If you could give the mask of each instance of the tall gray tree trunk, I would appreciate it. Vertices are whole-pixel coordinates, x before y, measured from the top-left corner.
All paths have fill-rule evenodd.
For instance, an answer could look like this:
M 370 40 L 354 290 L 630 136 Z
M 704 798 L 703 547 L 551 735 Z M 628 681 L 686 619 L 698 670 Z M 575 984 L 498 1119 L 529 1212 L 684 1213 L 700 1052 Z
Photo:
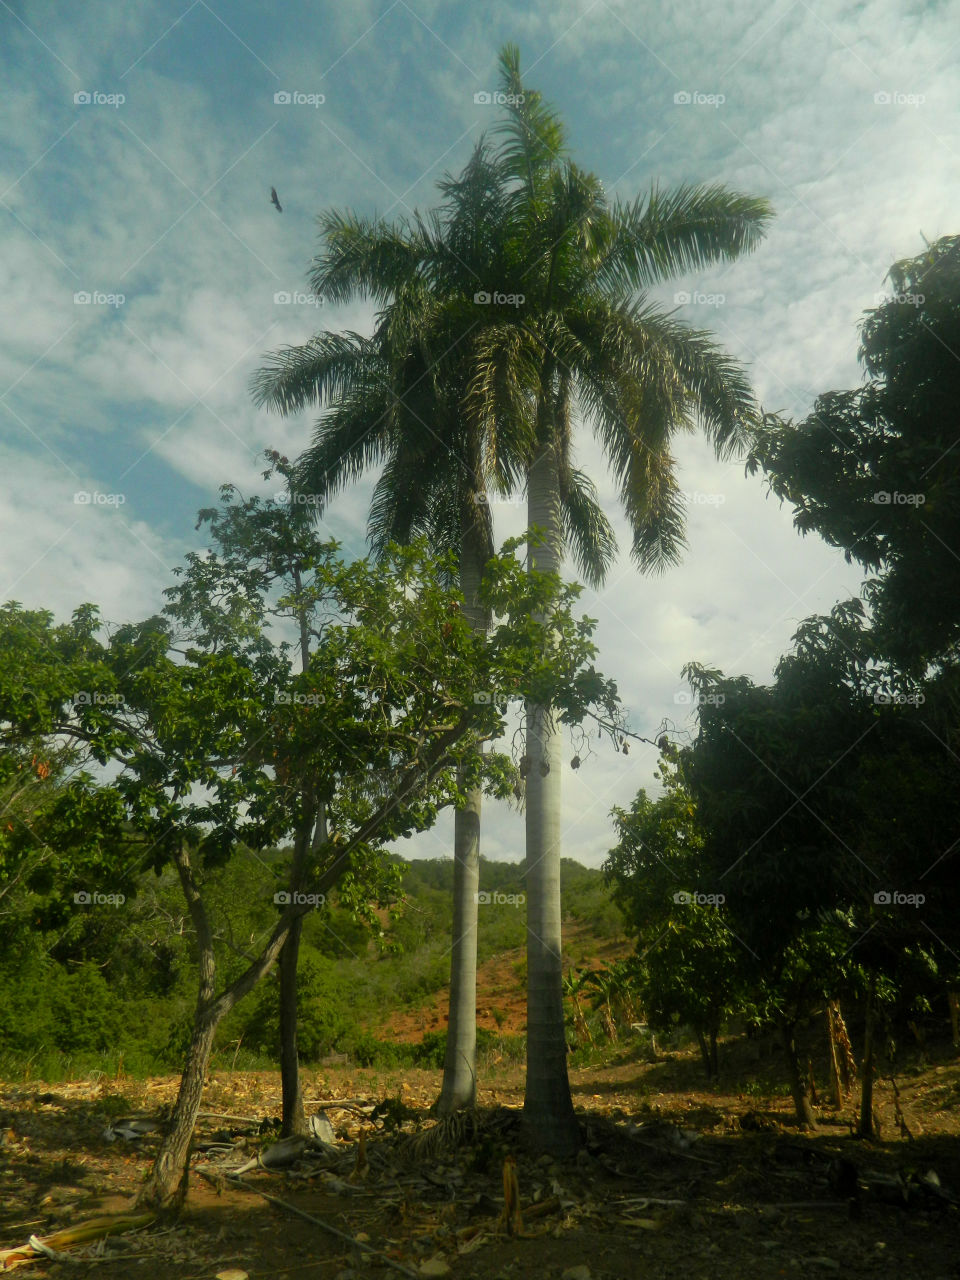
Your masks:
M 459 788 L 465 792 L 465 805 L 455 811 L 454 856 L 454 908 L 448 1026 L 442 1087 L 437 1106 L 439 1114 L 446 1115 L 463 1108 L 473 1108 L 476 1100 L 476 1008 L 480 834 L 482 790 L 479 786 L 465 790 L 462 773 L 458 779 Z M 489 621 L 477 598 L 487 550 L 481 513 L 474 502 L 462 514 L 460 580 L 466 618 L 474 630 L 486 632 Z
M 526 881 L 527 903 L 527 1066 L 523 1118 L 527 1141 L 539 1150 L 562 1156 L 575 1152 L 582 1141 L 569 1090 L 563 1002 L 560 877 L 561 865 L 561 731 L 551 707 L 528 704 L 526 724 Z M 528 562 L 533 570 L 559 573 L 561 558 L 561 537 L 557 456 L 553 443 L 541 444 L 528 474 L 528 523 L 547 535 L 542 545 L 531 547 Z

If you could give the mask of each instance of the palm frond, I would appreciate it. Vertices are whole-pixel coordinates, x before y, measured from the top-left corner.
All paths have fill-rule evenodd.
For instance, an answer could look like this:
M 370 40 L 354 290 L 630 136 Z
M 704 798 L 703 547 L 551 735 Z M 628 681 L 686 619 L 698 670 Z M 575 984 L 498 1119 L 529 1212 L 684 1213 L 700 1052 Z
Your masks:
M 717 457 L 722 460 L 738 455 L 748 448 L 761 416 L 750 382 L 741 364 L 721 349 L 707 332 L 690 329 L 675 321 L 668 321 L 660 326 L 661 349 L 676 371 L 686 392 L 691 415 L 699 423 L 714 446 Z
M 520 71 L 520 54 L 517 46 L 507 43 L 500 52 L 499 59 L 501 89 L 507 97 L 507 117 L 494 128 L 504 139 L 500 154 L 505 173 L 518 180 L 530 196 L 535 193 L 544 173 L 563 156 L 566 145 L 565 129 L 557 113 L 544 102 L 541 94 L 524 86 Z
M 424 254 L 421 234 L 402 221 L 392 225 L 381 220 L 364 218 L 351 211 L 329 210 L 318 216 L 318 221 L 324 241 L 324 251 L 315 259 L 309 279 L 313 291 L 327 301 L 341 304 L 357 297 L 369 297 L 381 305 L 387 304 L 394 295 L 418 274 Z
M 565 545 L 572 553 L 579 572 L 591 587 L 599 588 L 616 557 L 617 544 L 614 532 L 598 500 L 596 488 L 585 472 L 566 465 L 561 465 L 559 479 L 562 524 Z
M 368 383 L 384 376 L 385 366 L 377 346 L 369 339 L 349 331 L 341 334 L 322 332 L 302 346 L 286 347 L 266 356 L 264 365 L 250 379 L 251 394 L 258 407 L 268 406 L 283 414 L 299 412 L 309 405 L 319 405 L 350 392 L 359 384 Z
M 294 467 L 293 488 L 295 492 L 317 498 L 321 507 L 349 482 L 357 480 L 366 469 L 383 461 L 390 450 L 392 419 L 397 403 L 386 384 L 379 384 L 377 389 L 364 396 L 350 396 L 342 399 L 318 422 L 312 443 L 298 459 Z
M 639 196 L 632 204 L 615 203 L 611 212 L 611 234 L 609 247 L 597 271 L 597 282 L 621 296 L 752 251 L 760 242 L 774 211 L 767 200 L 731 190 L 721 184 L 707 185 L 684 185 L 664 191 L 654 184 L 647 196 Z

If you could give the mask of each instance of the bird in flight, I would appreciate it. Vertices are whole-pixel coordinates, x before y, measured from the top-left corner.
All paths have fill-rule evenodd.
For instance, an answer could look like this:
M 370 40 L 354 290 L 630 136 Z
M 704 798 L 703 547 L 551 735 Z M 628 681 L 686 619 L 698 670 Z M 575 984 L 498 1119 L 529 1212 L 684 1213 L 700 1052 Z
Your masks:
M 279 201 L 275 187 L 271 187 L 271 201 L 277 210 L 277 211 L 282 213 L 282 207 Z

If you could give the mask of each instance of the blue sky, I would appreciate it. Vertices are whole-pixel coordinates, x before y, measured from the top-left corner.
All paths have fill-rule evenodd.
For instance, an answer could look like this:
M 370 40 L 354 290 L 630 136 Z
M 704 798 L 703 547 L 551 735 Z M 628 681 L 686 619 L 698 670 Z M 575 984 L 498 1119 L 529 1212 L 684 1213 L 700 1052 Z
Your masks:
M 259 454 L 267 446 L 294 456 L 310 441 L 311 417 L 283 420 L 254 409 L 246 385 L 266 352 L 324 329 L 370 331 L 372 309 L 274 301 L 277 294 L 305 294 L 319 210 L 336 205 L 397 218 L 434 204 L 436 179 L 460 168 L 498 110 L 473 96 L 496 88 L 496 54 L 505 41 L 520 45 L 525 82 L 543 92 L 566 120 L 574 159 L 600 176 L 609 193 L 632 198 L 652 183 L 719 182 L 771 198 L 778 215 L 762 247 L 748 260 L 673 284 L 660 295 L 698 327 L 705 327 L 748 366 L 764 407 L 802 417 L 818 393 L 858 382 L 856 323 L 882 292 L 890 263 L 957 229 L 950 215 L 960 205 L 959 32 L 949 6 L 886 2 L 677 4 L 566 1 L 457 7 L 431 2 L 287 3 L 274 9 L 241 1 L 117 4 L 0 3 L 3 145 L 0 149 L 0 466 L 0 596 L 66 615 L 89 599 L 114 623 L 155 612 L 173 568 L 196 542 L 195 515 L 226 481 L 265 494 Z M 689 550 L 681 567 L 660 578 L 641 578 L 623 554 L 602 591 L 583 593 L 584 611 L 599 619 L 600 668 L 618 681 L 635 730 L 652 736 L 664 720 L 693 729 L 679 669 L 691 659 L 766 681 L 800 619 L 858 591 L 861 576 L 836 553 L 793 532 L 790 518 L 738 464 L 719 465 L 700 439 L 677 441 L 678 482 L 689 495 Z M 596 866 L 612 842 L 608 810 L 651 782 L 656 752 L 644 749 L 623 758 L 601 750 L 565 780 L 565 852 Z M 350 551 L 361 554 L 373 476 L 335 501 L 325 523 Z M 490 805 L 483 843 L 488 857 L 522 857 L 522 820 Z M 624 547 L 630 545 L 603 459 L 585 425 L 578 436 L 578 461 L 594 475 Z M 448 820 L 417 844 L 425 855 L 451 851 Z M 498 507 L 502 536 L 520 531 L 521 507 Z M 275 185 L 284 213 L 269 204 Z

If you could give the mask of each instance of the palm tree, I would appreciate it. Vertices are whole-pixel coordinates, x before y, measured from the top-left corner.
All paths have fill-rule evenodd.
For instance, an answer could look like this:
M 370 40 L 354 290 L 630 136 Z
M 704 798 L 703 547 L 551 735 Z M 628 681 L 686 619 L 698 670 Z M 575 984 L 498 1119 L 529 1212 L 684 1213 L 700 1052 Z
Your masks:
M 633 555 L 641 570 L 661 570 L 678 560 L 684 544 L 683 509 L 669 446 L 674 432 L 701 424 L 721 457 L 743 447 L 757 412 L 752 393 L 741 368 L 717 349 L 707 334 L 689 329 L 646 299 L 646 290 L 679 275 L 749 251 L 757 245 L 772 211 L 766 201 L 720 187 L 682 187 L 666 194 L 655 187 L 632 203 L 608 202 L 599 181 L 564 157 L 564 128 L 555 113 L 521 82 L 518 49 L 508 45 L 500 56 L 501 80 L 509 107 L 502 129 L 501 162 L 511 195 L 509 235 L 515 251 L 502 254 L 514 273 L 484 286 L 525 299 L 512 323 L 491 323 L 477 341 L 479 368 L 470 391 L 474 397 L 495 396 L 497 387 L 521 380 L 533 402 L 534 435 L 527 468 L 528 525 L 542 530 L 542 540 L 531 547 L 530 564 L 537 571 L 558 572 L 566 542 L 563 477 L 570 472 L 572 427 L 575 411 L 592 422 L 620 484 L 620 496 L 633 532 Z M 527 713 L 526 847 L 528 910 L 528 1025 L 525 1124 L 536 1145 L 562 1155 L 580 1144 L 567 1076 L 562 995 L 560 895 L 561 738 L 552 707 L 529 705 Z
M 302 465 L 302 483 L 326 496 L 373 462 L 386 462 L 371 511 L 374 541 L 410 526 L 438 535 L 457 527 L 452 512 L 465 510 L 461 486 L 449 486 L 448 441 L 459 441 L 458 465 L 501 490 L 526 482 L 529 526 L 540 532 L 528 556 L 532 570 L 557 573 L 568 549 L 589 582 L 599 584 L 616 551 L 613 536 L 589 479 L 572 464 L 574 413 L 590 419 L 620 482 L 621 497 L 633 534 L 633 555 L 641 570 L 660 570 L 677 561 L 684 545 L 683 509 L 669 446 L 673 433 L 701 425 L 722 457 L 743 446 L 757 410 L 746 376 L 704 333 L 687 328 L 646 298 L 650 286 L 755 248 L 772 213 L 766 201 L 713 186 L 651 192 L 629 204 L 607 201 L 599 181 L 564 158 L 564 129 L 555 114 L 521 83 L 518 51 L 508 45 L 500 55 L 501 78 L 510 106 L 496 155 L 481 141 L 463 178 L 443 184 L 448 206 L 428 219 L 393 225 L 330 213 L 321 220 L 328 246 L 311 279 L 314 290 L 336 302 L 367 295 L 381 306 L 375 339 L 322 335 L 310 345 L 280 353 L 254 386 L 258 399 L 286 411 L 325 401 L 332 404 Z M 528 932 L 528 1051 L 524 1120 L 539 1146 L 561 1154 L 580 1143 L 567 1078 L 562 997 L 560 905 L 560 731 L 551 706 L 527 708 L 526 793 Z
M 315 262 L 311 280 L 314 291 L 333 302 L 371 296 L 381 307 L 373 336 L 321 333 L 305 346 L 285 349 L 273 355 L 252 382 L 255 400 L 288 414 L 314 404 L 325 409 L 312 443 L 295 466 L 295 488 L 323 504 L 370 465 L 384 465 L 371 505 L 369 533 L 373 551 L 380 555 L 389 543 L 427 534 L 436 550 L 455 552 L 466 620 L 477 632 L 485 632 L 490 621 L 478 598 L 481 574 L 494 549 L 487 488 L 507 492 L 521 481 L 531 432 L 528 409 L 519 388 L 501 388 L 497 406 L 473 418 L 463 411 L 474 366 L 473 333 L 478 326 L 472 297 L 478 280 L 498 258 L 507 197 L 499 168 L 482 139 L 461 176 L 440 183 L 445 203 L 427 219 L 390 226 L 334 211 L 320 217 L 326 249 Z M 481 788 L 463 786 L 465 804 L 455 814 L 454 910 L 449 1023 L 440 1112 L 473 1105 L 475 1096 L 477 914 Z M 611 558 L 613 536 L 587 479 L 575 472 L 563 478 L 573 515 L 572 536 L 580 558 L 588 564 Z

